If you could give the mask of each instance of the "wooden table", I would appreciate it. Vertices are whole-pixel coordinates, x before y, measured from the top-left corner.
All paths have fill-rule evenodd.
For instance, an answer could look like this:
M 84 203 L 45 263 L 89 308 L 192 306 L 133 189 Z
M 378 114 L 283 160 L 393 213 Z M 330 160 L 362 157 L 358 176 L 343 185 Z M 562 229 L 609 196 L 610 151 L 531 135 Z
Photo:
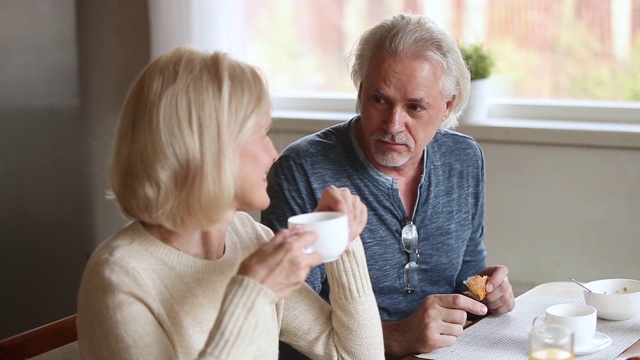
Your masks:
M 551 282 L 542 284 L 535 287 L 520 296 L 526 296 L 527 294 L 542 295 L 556 296 L 578 298 L 582 299 L 583 295 L 582 290 L 576 283 L 568 282 Z M 635 343 L 613 360 L 640 360 L 640 338 Z M 405 360 L 417 360 L 415 359 L 423 360 L 423 359 L 411 355 L 402 359 Z

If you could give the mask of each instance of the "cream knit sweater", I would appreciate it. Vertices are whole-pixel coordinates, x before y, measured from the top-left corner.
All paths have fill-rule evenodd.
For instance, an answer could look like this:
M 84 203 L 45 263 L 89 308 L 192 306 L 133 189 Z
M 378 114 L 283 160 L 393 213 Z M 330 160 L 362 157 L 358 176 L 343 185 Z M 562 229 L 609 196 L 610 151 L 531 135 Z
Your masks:
M 292 345 L 311 358 L 324 359 L 348 358 L 359 359 L 384 359 L 384 351 L 381 324 L 367 269 L 364 253 L 360 239 L 356 240 L 339 260 L 326 264 L 331 290 L 331 307 L 306 285 L 280 302 L 272 291 L 248 278 L 235 275 L 241 261 L 259 246 L 273 237 L 271 230 L 254 221 L 248 214 L 237 212 L 227 234 L 225 254 L 221 259 L 214 261 L 199 259 L 179 252 L 154 238 L 137 222 L 132 222 L 99 247 L 88 262 L 81 283 L 78 301 L 78 331 L 81 354 L 86 359 L 278 359 L 278 339 Z

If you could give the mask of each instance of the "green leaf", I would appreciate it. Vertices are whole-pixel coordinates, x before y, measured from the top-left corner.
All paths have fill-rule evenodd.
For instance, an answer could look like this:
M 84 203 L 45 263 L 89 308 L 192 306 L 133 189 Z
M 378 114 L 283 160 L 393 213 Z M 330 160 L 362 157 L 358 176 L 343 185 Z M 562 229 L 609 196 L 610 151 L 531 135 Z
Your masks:
M 495 62 L 491 53 L 483 47 L 483 45 L 479 43 L 467 44 L 459 44 L 458 45 L 461 51 L 463 57 L 470 71 L 471 76 L 471 80 L 477 80 L 486 78 L 490 76 L 495 66 Z

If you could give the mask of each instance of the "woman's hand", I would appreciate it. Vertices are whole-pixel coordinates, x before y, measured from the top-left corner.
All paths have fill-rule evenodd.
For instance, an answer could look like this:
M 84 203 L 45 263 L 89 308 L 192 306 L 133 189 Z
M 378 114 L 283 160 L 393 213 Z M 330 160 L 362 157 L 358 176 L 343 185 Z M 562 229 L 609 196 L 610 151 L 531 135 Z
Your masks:
M 345 188 L 338 188 L 332 185 L 325 189 L 315 211 L 334 211 L 347 214 L 349 226 L 349 244 L 361 233 L 366 225 L 368 216 L 367 208 L 361 201 L 359 196 L 353 195 L 349 189 Z
M 322 262 L 321 256 L 316 253 L 305 253 L 304 249 L 316 241 L 316 234 L 312 232 L 306 232 L 300 228 L 296 229 L 279 231 L 273 239 L 256 250 L 241 263 L 237 274 L 249 277 L 273 291 L 281 299 L 285 297 L 300 287 L 304 282 L 310 270 Z

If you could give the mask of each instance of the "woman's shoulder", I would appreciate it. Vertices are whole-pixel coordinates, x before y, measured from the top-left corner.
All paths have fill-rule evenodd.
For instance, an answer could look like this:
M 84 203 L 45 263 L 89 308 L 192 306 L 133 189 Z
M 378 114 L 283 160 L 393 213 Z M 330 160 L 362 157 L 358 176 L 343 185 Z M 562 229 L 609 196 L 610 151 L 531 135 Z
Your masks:
M 143 264 L 145 255 L 149 253 L 143 249 L 146 243 L 153 244 L 148 238 L 149 236 L 139 222 L 135 221 L 126 225 L 97 247 L 93 252 L 87 264 L 87 268 L 95 267 L 114 266 L 118 264 Z
M 83 272 L 83 278 L 81 286 L 82 292 L 99 287 L 105 288 L 116 285 L 122 287 L 140 283 L 141 274 L 149 269 L 155 268 L 153 258 L 140 244 L 145 241 L 145 230 L 138 222 L 132 222 L 121 229 L 101 244 L 94 250 L 87 263 Z
M 235 215 L 229 229 L 230 234 L 236 238 L 244 239 L 256 247 L 265 243 L 274 237 L 272 230 L 257 221 L 249 214 L 245 212 L 239 211 L 235 213 Z

